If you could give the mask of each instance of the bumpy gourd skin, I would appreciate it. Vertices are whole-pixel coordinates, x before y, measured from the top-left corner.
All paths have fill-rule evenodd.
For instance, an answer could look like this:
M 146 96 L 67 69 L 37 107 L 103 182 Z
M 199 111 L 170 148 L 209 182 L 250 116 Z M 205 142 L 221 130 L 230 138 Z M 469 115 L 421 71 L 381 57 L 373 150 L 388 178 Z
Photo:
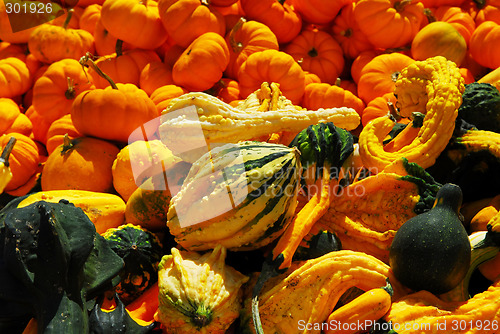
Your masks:
M 385 151 L 383 141 L 396 122 L 389 116 L 377 118 L 365 126 L 359 137 L 360 153 L 363 163 L 367 167 L 374 167 L 381 171 L 389 164 L 398 158 L 405 157 L 411 162 L 415 162 L 424 168 L 432 166 L 438 156 L 444 149 L 452 136 L 458 111 L 462 101 L 462 94 L 465 88 L 463 79 L 456 64 L 439 56 L 416 62 L 403 69 L 395 85 L 394 93 L 398 99 L 396 104 L 402 117 L 411 117 L 416 113 L 425 114 L 423 123 L 416 137 L 408 139 L 408 144 L 395 151 Z M 397 135 L 394 140 L 400 140 Z

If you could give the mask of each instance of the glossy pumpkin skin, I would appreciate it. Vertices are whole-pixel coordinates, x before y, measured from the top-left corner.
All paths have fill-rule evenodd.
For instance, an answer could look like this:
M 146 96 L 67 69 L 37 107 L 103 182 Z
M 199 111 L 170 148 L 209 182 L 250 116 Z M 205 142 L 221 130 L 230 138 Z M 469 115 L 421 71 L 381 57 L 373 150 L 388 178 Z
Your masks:
M 412 58 L 416 60 L 424 60 L 436 56 L 443 56 L 460 66 L 467 52 L 467 44 L 463 36 L 456 30 L 452 24 L 441 21 L 437 21 L 428 24 L 417 33 L 414 38 L 411 45 L 411 50 Z
M 165 110 L 171 100 L 184 94 L 188 93 L 188 90 L 182 87 L 175 85 L 166 85 L 161 87 L 160 87 L 151 93 L 150 97 L 156 107 L 158 114 L 161 114 L 163 110 Z
M 419 30 L 423 19 L 423 6 L 420 2 L 392 0 L 359 0 L 354 8 L 354 16 L 359 25 L 360 29 L 364 32 L 368 39 L 375 47 L 384 49 L 402 47 L 411 41 Z
M 365 103 L 369 103 L 373 99 L 386 93 L 393 92 L 395 87 L 395 83 L 399 75 L 400 71 L 415 61 L 408 56 L 398 53 L 393 53 L 391 54 L 383 54 L 375 57 L 366 64 L 361 71 L 358 86 L 358 95 Z
M 303 70 L 313 73 L 319 76 L 322 82 L 333 84 L 339 76 L 344 67 L 344 58 L 342 49 L 338 42 L 328 33 L 315 29 L 304 30 L 285 47 L 284 51 L 292 56 L 299 63 Z
M 82 68 L 78 61 L 74 59 L 62 59 L 51 64 L 39 79 L 37 79 L 33 88 L 33 99 L 32 103 L 37 111 L 46 121 L 51 123 L 65 115 L 69 114 L 74 100 L 78 94 L 86 90 L 95 88 L 90 80 L 86 70 Z
M 145 130 L 149 138 L 156 130 L 156 121 L 153 120 L 159 115 L 154 104 L 143 90 L 132 84 L 118 84 L 116 89 L 109 87 L 102 89 L 87 90 L 79 94 L 72 105 L 71 112 L 72 121 L 77 131 L 84 135 L 127 143 L 132 132 L 149 121 L 154 121 L 147 124 Z
M 233 79 L 237 79 L 238 70 L 249 55 L 255 52 L 270 49 L 279 50 L 279 45 L 276 36 L 266 25 L 257 21 L 251 20 L 248 21 L 240 19 L 228 33 L 225 38 L 226 42 L 229 47 L 229 51 L 230 57 L 229 62 L 224 75 Z
M 77 131 L 72 121 L 70 114 L 67 114 L 51 123 L 48 128 L 46 135 L 47 138 L 46 143 L 46 148 L 49 155 L 59 146 L 63 143 L 65 134 L 67 134 L 71 140 L 72 139 L 83 136 Z
M 170 38 L 177 44 L 185 48 L 189 46 L 196 38 L 207 32 L 213 32 L 222 36 L 225 35 L 225 20 L 222 15 L 204 0 L 160 0 L 158 3 L 159 14 L 163 24 Z
M 497 40 L 500 40 L 500 24 L 493 21 L 486 21 L 477 27 L 471 37 L 469 44 L 469 51 L 474 60 L 483 66 L 491 69 L 495 69 L 500 66 L 500 59 L 498 56 L 500 49 L 500 45 Z
M 246 98 L 250 94 L 254 92 L 261 87 L 262 82 L 274 82 L 279 84 L 279 87 L 284 96 L 295 104 L 299 103 L 303 95 L 305 87 L 305 76 L 304 72 L 298 63 L 291 56 L 284 52 L 275 50 L 266 50 L 251 54 L 240 68 L 238 75 L 240 87 L 240 94 L 242 98 Z
M 208 32 L 195 39 L 176 61 L 172 69 L 172 75 L 174 83 L 185 88 L 190 91 L 202 91 L 208 89 L 221 79 L 224 71 L 229 63 L 229 50 L 226 42 L 222 36 L 216 33 Z
M 111 192 L 113 189 L 111 168 L 114 160 L 119 151 L 118 147 L 111 143 L 100 139 L 89 137 L 80 137 L 71 140 L 68 138 L 66 142 L 51 153 L 46 162 L 42 173 L 41 184 L 42 190 L 62 190 L 69 189 L 86 190 L 100 192 Z
M 29 90 L 32 84 L 32 75 L 27 66 L 22 60 L 15 57 L 7 57 L 9 58 L 0 59 L 0 97 L 12 98 L 23 94 Z
M 67 58 L 78 60 L 87 52 L 95 53 L 94 37 L 87 31 L 80 29 L 67 29 L 63 27 L 49 24 L 42 24 L 35 29 L 30 36 L 28 43 L 29 50 L 39 60 L 46 63 L 50 63 Z
M 240 0 L 243 11 L 248 19 L 255 20 L 265 24 L 271 29 L 276 36 L 280 44 L 289 42 L 300 33 L 302 25 L 302 21 L 301 17 L 288 2 L 275 0 L 263 0 L 259 1 L 247 0 Z
M 138 48 L 145 49 L 155 49 L 164 43 L 168 36 L 159 16 L 158 7 L 158 3 L 154 0 L 150 0 L 145 2 L 134 0 L 110 0 L 103 3 L 101 13 L 101 18 L 103 26 L 112 34 L 118 38 L 131 44 Z
M 27 136 L 17 133 L 8 133 L 0 136 L 0 148 L 4 148 L 12 136 L 16 138 L 16 142 L 11 152 L 9 159 L 9 164 L 12 175 L 12 178 L 4 189 L 6 192 L 17 189 L 30 180 L 37 170 L 38 164 L 40 160 L 39 150 L 35 142 Z

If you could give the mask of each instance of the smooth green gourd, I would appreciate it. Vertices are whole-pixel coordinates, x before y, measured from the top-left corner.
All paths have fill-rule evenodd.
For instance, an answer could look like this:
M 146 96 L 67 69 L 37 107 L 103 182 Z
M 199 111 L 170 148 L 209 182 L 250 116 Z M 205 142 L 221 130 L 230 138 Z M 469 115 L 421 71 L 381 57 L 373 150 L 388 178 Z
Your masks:
M 389 263 L 396 277 L 401 283 L 414 290 L 427 290 L 437 295 L 449 291 L 459 284 L 465 276 L 470 265 L 471 251 L 470 242 L 466 231 L 460 220 L 459 209 L 462 203 L 462 192 L 459 186 L 449 183 L 442 186 L 436 196 L 436 200 L 431 210 L 416 216 L 404 223 L 397 232 L 391 245 Z

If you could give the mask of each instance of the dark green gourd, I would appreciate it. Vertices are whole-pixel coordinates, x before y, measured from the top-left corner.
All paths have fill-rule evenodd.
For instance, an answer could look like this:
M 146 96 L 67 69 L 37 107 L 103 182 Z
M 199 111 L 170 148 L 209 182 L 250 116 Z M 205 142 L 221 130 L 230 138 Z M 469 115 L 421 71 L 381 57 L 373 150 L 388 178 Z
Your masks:
M 436 196 L 436 200 L 432 209 L 410 219 L 400 227 L 395 236 L 391 246 L 389 262 L 392 270 L 399 281 L 406 286 L 414 290 L 426 290 L 436 294 L 440 294 L 449 291 L 459 284 L 465 276 L 469 268 L 471 255 L 471 247 L 467 233 L 461 222 L 459 211 L 462 201 L 462 192 L 459 186 L 449 183 L 442 186 Z

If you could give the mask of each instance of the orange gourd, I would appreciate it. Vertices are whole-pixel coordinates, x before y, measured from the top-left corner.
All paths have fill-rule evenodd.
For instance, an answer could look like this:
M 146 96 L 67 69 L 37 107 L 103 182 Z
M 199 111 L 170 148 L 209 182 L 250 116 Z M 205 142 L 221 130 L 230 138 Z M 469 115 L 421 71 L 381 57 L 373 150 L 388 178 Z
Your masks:
M 189 46 L 194 40 L 203 34 L 209 32 L 214 32 L 224 37 L 225 31 L 225 18 L 206 0 L 159 0 L 158 3 L 159 14 L 162 22 L 170 38 L 177 44 L 185 48 Z
M 295 104 L 299 103 L 304 93 L 305 85 L 305 76 L 304 72 L 298 63 L 294 60 L 292 56 L 284 52 L 275 50 L 266 50 L 251 54 L 242 65 L 238 74 L 240 89 L 240 96 L 244 98 L 259 89 L 263 82 L 274 82 L 279 84 L 280 90 L 284 96 Z
M 73 102 L 77 95 L 86 90 L 94 88 L 86 69 L 82 68 L 78 61 L 74 59 L 62 59 L 51 64 L 46 70 L 41 77 L 37 79 L 34 85 L 32 103 L 37 112 L 48 122 L 50 123 L 69 113 Z
M 69 189 L 78 190 L 84 190 L 100 192 L 113 192 L 112 175 L 112 165 L 119 151 L 118 147 L 107 141 L 90 137 L 82 137 L 71 139 L 66 136 L 62 145 L 58 146 L 48 157 L 43 169 L 41 180 L 41 186 L 43 191 L 50 190 L 65 190 Z
M 337 41 L 329 34 L 323 31 L 316 29 L 305 29 L 285 47 L 284 51 L 289 54 L 299 63 L 303 70 L 316 74 L 320 78 L 322 82 L 333 84 L 344 68 L 344 61 L 343 50 Z
M 207 32 L 194 40 L 176 61 L 172 69 L 172 77 L 175 84 L 183 87 L 190 91 L 202 91 L 211 88 L 216 82 L 222 78 L 223 73 L 229 62 L 229 50 L 226 42 L 222 36 L 213 32 Z
M 463 9 L 459 7 L 447 6 L 441 6 L 434 8 L 427 8 L 425 11 L 427 17 L 428 23 L 436 21 L 441 21 L 449 23 L 463 36 L 468 45 L 470 38 L 476 27 L 476 24 L 473 18 Z M 427 24 L 425 21 L 424 19 L 424 23 Z

